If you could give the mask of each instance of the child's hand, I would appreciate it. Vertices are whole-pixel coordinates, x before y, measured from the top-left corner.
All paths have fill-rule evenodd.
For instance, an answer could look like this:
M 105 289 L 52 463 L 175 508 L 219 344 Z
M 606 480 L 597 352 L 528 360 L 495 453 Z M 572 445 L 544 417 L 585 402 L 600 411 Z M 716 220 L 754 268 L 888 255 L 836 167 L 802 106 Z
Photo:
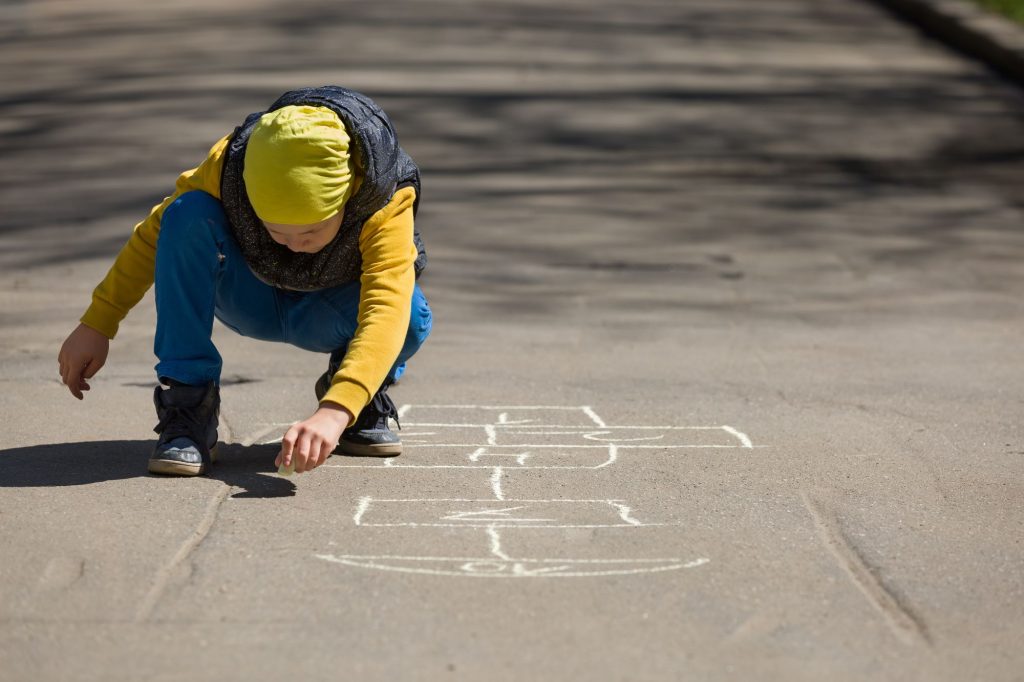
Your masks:
M 310 418 L 292 425 L 282 440 L 281 449 L 275 461 L 275 466 L 287 469 L 293 466 L 295 472 L 300 473 L 314 469 L 325 461 L 336 446 L 344 430 L 351 421 L 351 415 L 344 408 L 325 402 Z
M 94 376 L 105 363 L 109 350 L 109 339 L 99 332 L 83 324 L 79 325 L 64 342 L 58 356 L 59 370 L 63 382 L 77 399 L 83 400 L 83 391 L 89 391 L 90 387 L 86 380 Z

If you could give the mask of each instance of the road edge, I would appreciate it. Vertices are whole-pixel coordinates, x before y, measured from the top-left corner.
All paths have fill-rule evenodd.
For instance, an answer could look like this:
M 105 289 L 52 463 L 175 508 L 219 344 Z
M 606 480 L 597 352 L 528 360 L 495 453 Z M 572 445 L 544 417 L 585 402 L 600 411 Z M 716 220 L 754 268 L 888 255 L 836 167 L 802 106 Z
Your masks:
M 928 35 L 960 52 L 983 62 L 1003 76 L 1024 87 L 1024 28 L 1011 20 L 984 9 L 967 0 L 871 0 Z

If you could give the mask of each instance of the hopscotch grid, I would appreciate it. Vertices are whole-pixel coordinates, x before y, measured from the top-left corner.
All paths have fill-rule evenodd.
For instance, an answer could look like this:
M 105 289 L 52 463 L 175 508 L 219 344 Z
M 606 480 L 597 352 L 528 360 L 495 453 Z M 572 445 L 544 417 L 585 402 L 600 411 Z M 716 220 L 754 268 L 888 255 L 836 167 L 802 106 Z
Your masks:
M 749 449 L 766 446 L 753 444 L 746 434 L 730 426 L 610 426 L 589 406 L 516 405 L 512 406 L 442 405 L 417 406 L 406 404 L 399 407 L 399 417 L 405 417 L 415 408 L 436 409 L 469 409 L 498 411 L 496 422 L 484 423 L 407 422 L 406 426 L 419 428 L 482 429 L 486 438 L 486 446 L 477 443 L 433 443 L 421 437 L 439 435 L 436 431 L 406 431 L 406 443 L 426 448 L 475 448 L 469 460 L 476 463 L 483 457 L 515 457 L 519 466 L 459 464 L 446 465 L 394 464 L 389 458 L 382 465 L 342 464 L 324 464 L 333 468 L 489 469 L 492 498 L 360 498 L 353 519 L 355 525 L 369 527 L 484 528 L 489 541 L 490 557 L 412 557 L 397 555 L 314 555 L 321 559 L 354 566 L 391 571 L 477 577 L 562 577 L 636 574 L 696 567 L 709 563 L 710 559 L 703 557 L 687 562 L 680 559 L 601 559 L 513 558 L 502 549 L 500 528 L 523 529 L 624 528 L 678 526 L 674 523 L 644 523 L 632 516 L 633 510 L 621 499 L 506 499 L 502 486 L 505 468 L 583 470 L 607 467 L 616 461 L 620 450 Z M 472 511 L 452 511 L 435 522 L 364 523 L 363 518 L 374 502 L 385 503 L 510 503 L 571 504 L 596 503 L 612 505 L 622 523 L 557 523 L 558 519 L 501 517 L 526 506 Z M 615 436 L 625 430 L 660 431 L 724 431 L 739 444 L 632 444 L 638 441 L 664 440 L 665 434 L 627 438 Z M 595 466 L 563 465 L 524 465 L 530 450 L 598 450 L 607 448 L 608 460 Z M 557 410 L 565 412 L 580 411 L 595 425 L 549 425 L 535 419 L 509 419 L 513 410 Z M 499 428 L 504 428 L 502 435 L 520 434 L 526 436 L 574 436 L 597 442 L 593 444 L 498 444 Z M 391 566 L 375 563 L 381 561 L 441 561 L 461 563 L 457 570 Z M 573 571 L 574 564 L 601 567 L 624 566 L 619 570 Z M 547 452 L 543 455 L 573 457 L 573 452 Z M 487 452 L 488 448 L 525 450 L 521 452 Z M 546 568 L 526 569 L 526 565 L 550 565 Z

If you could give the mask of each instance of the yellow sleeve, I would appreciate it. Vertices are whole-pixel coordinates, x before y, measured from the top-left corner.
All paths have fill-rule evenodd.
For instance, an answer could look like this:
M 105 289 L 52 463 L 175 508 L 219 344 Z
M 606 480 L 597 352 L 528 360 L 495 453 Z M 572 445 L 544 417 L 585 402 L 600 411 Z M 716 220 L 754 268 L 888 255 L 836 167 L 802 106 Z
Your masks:
M 164 210 L 183 193 L 193 190 L 202 190 L 220 199 L 220 184 L 226 147 L 231 133 L 220 140 L 212 147 L 206 160 L 197 168 L 184 172 L 177 181 L 174 193 L 152 209 L 148 217 L 137 225 L 128 241 L 122 249 L 105 278 L 94 290 L 91 304 L 79 321 L 112 339 L 116 334 L 120 323 L 132 308 L 138 303 L 154 281 L 155 258 L 157 239 Z
M 321 401 L 340 404 L 356 418 L 383 382 L 398 356 L 406 338 L 411 312 L 411 301 L 415 285 L 414 263 L 418 253 L 413 240 L 413 205 L 416 191 L 411 187 L 405 187 L 396 192 L 389 203 L 365 222 L 360 235 L 359 244 L 362 260 L 361 288 L 356 331 L 340 367 L 333 379 L 331 386 Z

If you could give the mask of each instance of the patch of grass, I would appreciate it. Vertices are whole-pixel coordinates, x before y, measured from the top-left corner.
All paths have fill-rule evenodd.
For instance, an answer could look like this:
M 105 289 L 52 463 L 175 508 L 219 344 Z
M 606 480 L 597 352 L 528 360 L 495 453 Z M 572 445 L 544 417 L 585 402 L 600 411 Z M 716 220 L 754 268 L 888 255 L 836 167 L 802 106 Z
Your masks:
M 1007 16 L 1019 22 L 1024 23 L 1024 0 L 974 0 L 979 4 L 987 8 Z

